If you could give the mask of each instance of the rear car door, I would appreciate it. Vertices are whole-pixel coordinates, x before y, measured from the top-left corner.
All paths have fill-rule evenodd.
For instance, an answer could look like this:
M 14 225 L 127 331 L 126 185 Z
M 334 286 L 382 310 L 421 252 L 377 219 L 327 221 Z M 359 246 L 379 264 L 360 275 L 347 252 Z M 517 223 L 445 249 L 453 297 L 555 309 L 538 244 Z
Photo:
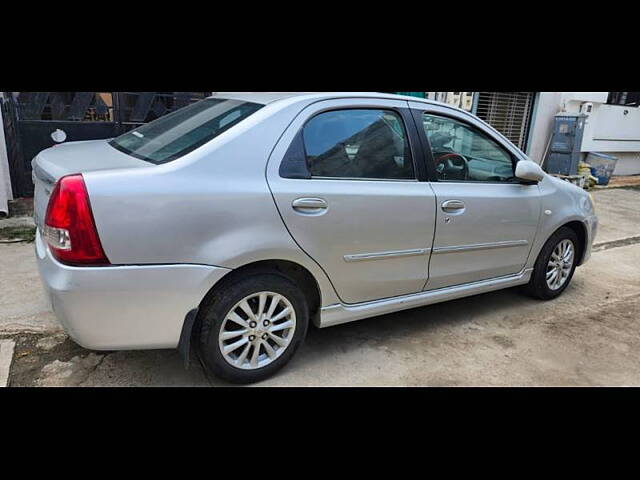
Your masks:
M 300 247 L 325 270 L 342 302 L 355 303 L 412 293 L 421 291 L 428 276 L 428 265 L 435 219 L 435 197 L 426 179 L 420 141 L 406 101 L 355 98 L 323 101 L 307 106 L 288 128 L 271 155 L 267 171 L 268 182 L 280 213 L 289 231 Z
M 444 107 L 411 102 L 426 153 L 427 168 L 431 171 L 431 184 L 436 195 L 437 210 L 436 229 L 430 268 L 430 278 L 425 289 L 432 289 L 478 281 L 518 273 L 524 268 L 535 237 L 540 216 L 541 203 L 538 186 L 534 184 L 526 184 L 514 178 L 515 164 L 522 155 L 494 132 L 472 116 L 460 111 Z

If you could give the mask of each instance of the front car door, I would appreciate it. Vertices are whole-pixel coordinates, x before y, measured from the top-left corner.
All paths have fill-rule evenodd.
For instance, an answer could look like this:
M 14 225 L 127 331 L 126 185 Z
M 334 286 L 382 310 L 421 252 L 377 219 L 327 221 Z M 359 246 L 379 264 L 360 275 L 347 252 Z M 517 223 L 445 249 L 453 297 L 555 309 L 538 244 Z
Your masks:
M 424 289 L 433 289 L 462 284 L 519 273 L 524 268 L 535 237 L 540 216 L 541 202 L 537 185 L 520 183 L 514 176 L 515 163 L 524 156 L 494 131 L 470 115 L 447 107 L 411 102 L 415 119 L 421 133 L 428 168 L 431 173 L 432 186 L 436 196 L 436 229 L 430 267 L 430 277 Z
M 435 196 L 426 180 L 420 142 L 406 101 L 355 98 L 323 101 L 307 106 L 291 124 L 272 153 L 267 170 L 267 178 L 278 209 L 290 233 L 301 248 L 324 269 L 343 303 L 355 303 L 413 293 L 421 291 L 428 277 L 428 262 L 433 239 L 435 215 Z

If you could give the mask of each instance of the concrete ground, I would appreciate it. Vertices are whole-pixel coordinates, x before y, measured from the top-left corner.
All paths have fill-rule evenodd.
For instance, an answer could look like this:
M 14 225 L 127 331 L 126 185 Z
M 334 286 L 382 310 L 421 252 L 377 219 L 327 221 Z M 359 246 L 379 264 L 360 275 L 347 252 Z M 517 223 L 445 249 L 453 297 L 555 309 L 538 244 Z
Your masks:
M 640 191 L 631 189 L 599 190 L 593 194 L 601 224 L 596 244 L 605 244 L 595 251 L 587 264 L 577 269 L 573 282 L 561 297 L 547 303 L 522 296 L 517 289 L 505 290 L 383 316 L 321 330 L 312 328 L 302 349 L 282 372 L 259 385 L 315 386 L 442 385 L 640 385 L 640 226 Z M 198 364 L 186 372 L 176 351 L 90 352 L 76 345 L 65 336 L 48 308 L 37 276 L 32 244 L 3 244 L 0 248 L 0 336 L 16 342 L 9 379 L 9 386 L 53 385 L 116 386 L 196 386 L 223 385 L 219 380 L 206 378 Z
M 60 331 L 61 327 L 53 313 L 42 289 L 35 261 L 34 243 L 14 243 L 4 244 L 0 243 L 0 333 L 15 333 L 20 332 L 43 333 Z
M 615 188 L 606 190 L 596 191 L 592 193 L 596 206 L 596 213 L 599 219 L 599 228 L 596 239 L 596 243 L 608 242 L 640 235 L 640 188 L 627 189 L 623 188 Z

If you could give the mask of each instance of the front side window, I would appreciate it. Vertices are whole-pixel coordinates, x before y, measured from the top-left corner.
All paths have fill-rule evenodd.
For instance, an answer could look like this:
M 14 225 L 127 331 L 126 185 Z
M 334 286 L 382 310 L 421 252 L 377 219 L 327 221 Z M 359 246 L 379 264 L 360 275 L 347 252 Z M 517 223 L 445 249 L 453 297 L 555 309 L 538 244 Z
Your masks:
M 307 164 L 312 176 L 321 177 L 376 179 L 415 179 L 413 165 L 405 129 L 401 118 L 395 111 L 375 109 L 349 109 L 324 112 L 311 119 L 303 128 L 303 135 Z
M 157 164 L 166 163 L 181 157 L 201 146 L 250 116 L 265 105 L 236 100 L 224 99 L 205 99 L 135 129 L 110 141 L 110 145 L 117 149 L 137 158 Z
M 423 125 L 433 154 L 438 180 L 497 182 L 515 181 L 513 164 L 511 155 L 501 146 L 485 134 L 464 123 L 451 118 L 429 114 L 423 114 Z

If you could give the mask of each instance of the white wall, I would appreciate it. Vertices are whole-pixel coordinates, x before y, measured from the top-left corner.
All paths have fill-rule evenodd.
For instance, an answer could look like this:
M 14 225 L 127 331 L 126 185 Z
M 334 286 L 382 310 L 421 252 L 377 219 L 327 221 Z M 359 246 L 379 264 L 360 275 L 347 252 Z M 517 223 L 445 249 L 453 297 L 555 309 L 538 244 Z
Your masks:
M 609 105 L 602 103 L 593 103 L 593 110 L 586 120 L 581 151 L 586 152 L 590 151 L 608 153 L 612 155 L 618 159 L 613 175 L 633 175 L 640 174 L 640 108 L 615 105 Z
M 584 152 L 592 151 L 613 152 L 640 152 L 640 108 L 615 105 L 598 104 L 594 103 L 593 110 L 585 125 L 584 138 L 581 149 Z
M 532 122 L 532 129 L 527 150 L 528 156 L 535 162 L 540 163 L 543 161 L 545 152 L 553 127 L 553 119 L 556 113 L 559 111 L 562 99 L 562 92 L 539 92 L 536 109 Z
M 614 171 L 614 175 L 637 175 L 640 171 L 640 152 L 609 152 L 609 154 L 617 158 L 616 166 Z
M 8 200 L 12 200 L 12 192 L 9 174 L 8 154 L 7 153 L 3 124 L 2 111 L 0 108 L 0 212 L 8 215 Z M 0 98 L 2 98 L 3 93 L 0 93 Z
M 606 103 L 608 96 L 608 92 L 562 92 L 562 110 L 569 112 L 575 112 L 579 111 L 580 106 L 583 102 L 600 103 Z

